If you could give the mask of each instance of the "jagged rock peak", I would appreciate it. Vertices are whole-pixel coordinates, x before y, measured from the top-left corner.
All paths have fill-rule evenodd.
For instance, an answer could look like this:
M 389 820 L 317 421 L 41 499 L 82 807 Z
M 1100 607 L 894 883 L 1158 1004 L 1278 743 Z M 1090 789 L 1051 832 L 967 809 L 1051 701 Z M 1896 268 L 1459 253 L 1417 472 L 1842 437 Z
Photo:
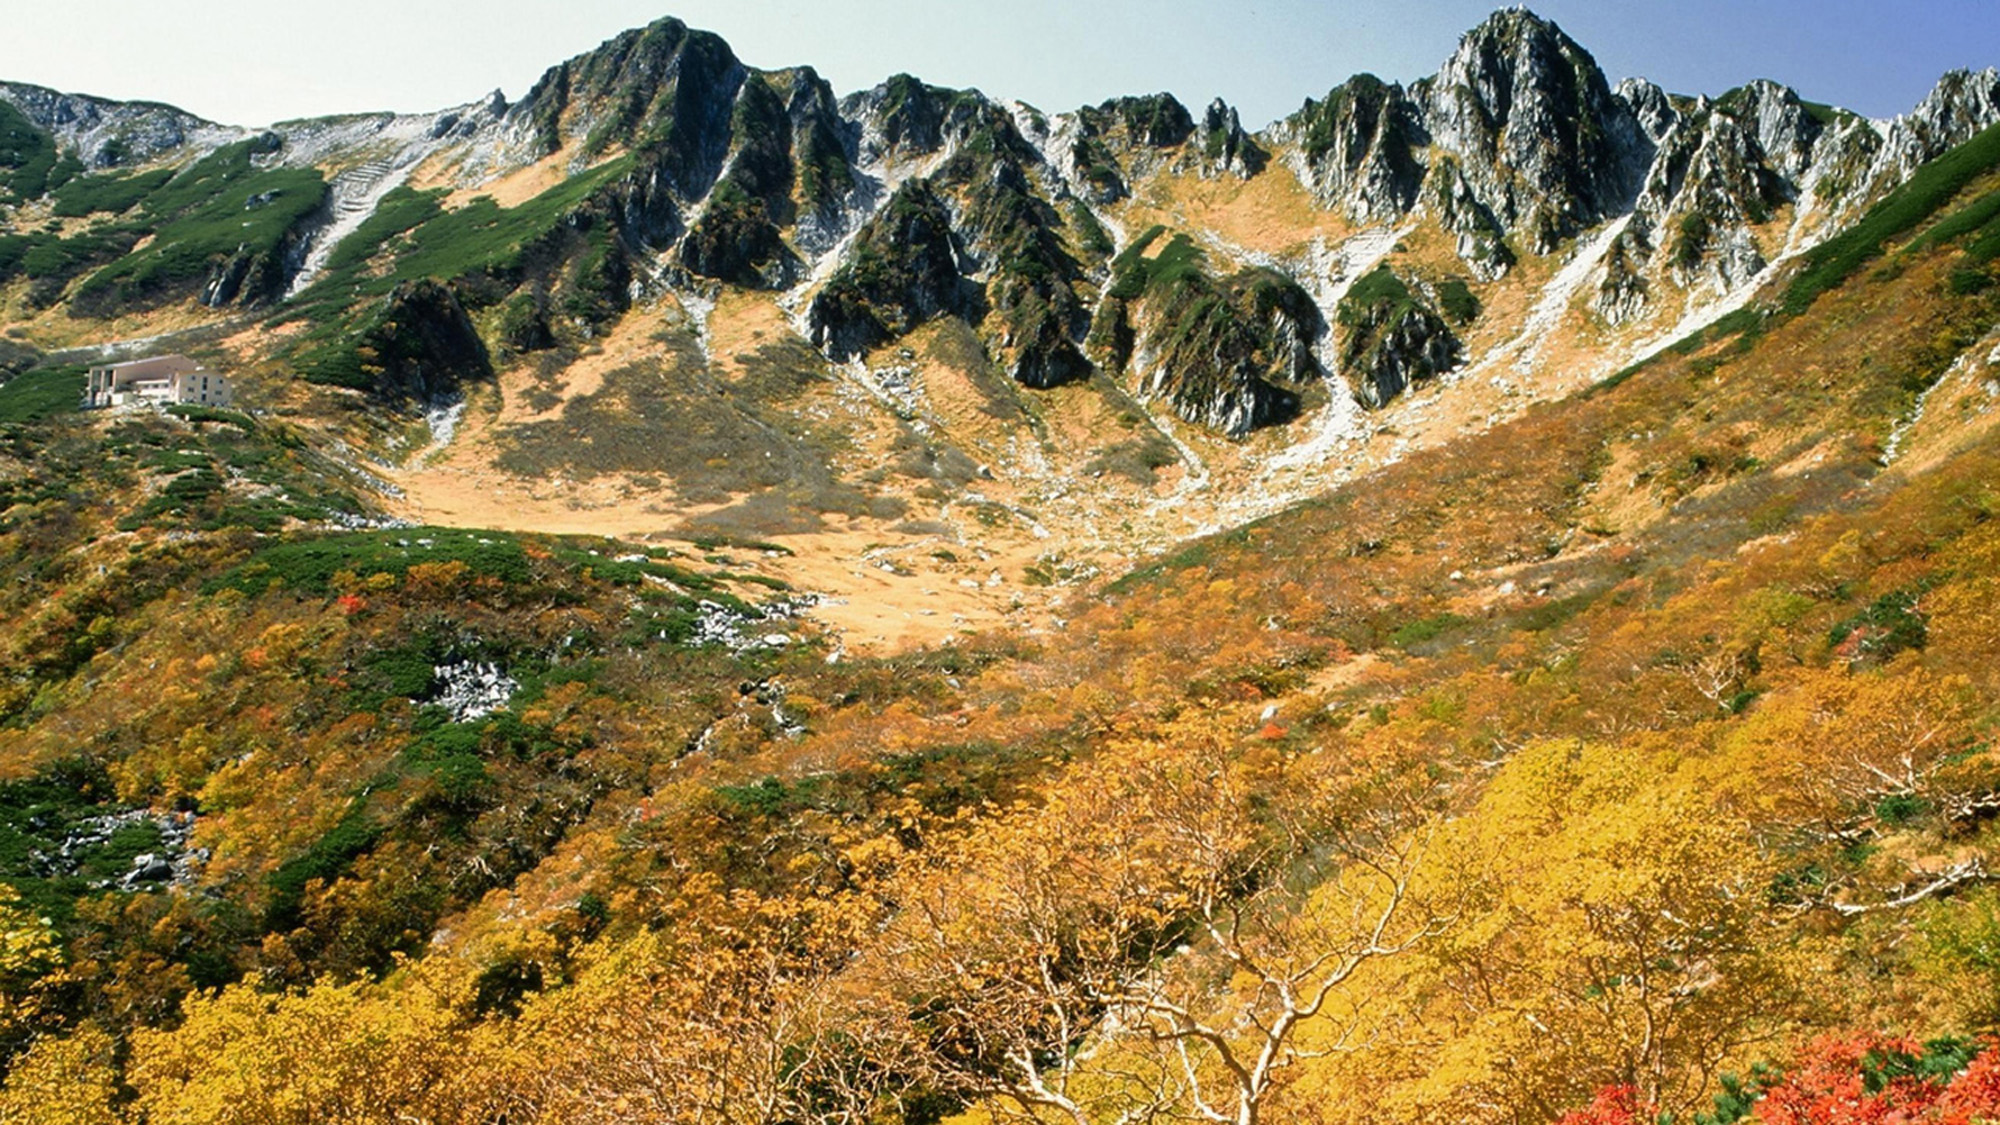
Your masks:
M 1752 134 L 1771 168 L 1788 177 L 1798 177 L 1811 165 L 1814 145 L 1826 127 L 1819 114 L 1831 116 L 1834 111 L 1805 105 L 1794 90 L 1771 81 L 1760 79 L 1724 94 L 1714 102 L 1714 111 L 1736 119 Z
M 1519 7 L 1495 13 L 1467 34 L 1436 76 L 1416 83 L 1410 95 L 1424 105 L 1426 123 L 1435 145 L 1460 156 L 1473 191 L 1509 230 L 1522 229 L 1537 252 L 1546 252 L 1564 238 L 1625 208 L 1653 154 L 1631 106 L 1615 96 L 1594 58 L 1553 23 Z
M 936 153 L 952 138 L 962 136 L 989 102 L 980 92 L 932 86 L 908 74 L 898 74 L 869 90 L 848 95 L 840 103 L 841 116 L 861 123 L 860 157 L 867 163 L 894 154 L 918 156 Z
M 550 68 L 507 115 L 514 125 L 531 130 L 535 143 L 544 155 L 561 150 L 566 143 L 580 138 L 590 153 L 618 144 L 639 145 L 659 138 L 671 128 L 678 146 L 688 150 L 712 149 L 728 120 L 729 108 L 747 71 L 724 40 L 714 34 L 690 29 L 677 19 L 668 18 L 614 37 L 595 49 Z
M 1436 207 L 1459 242 L 1461 255 L 1483 277 L 1495 276 L 1508 265 L 1502 241 L 1515 237 L 1538 254 L 1630 207 L 1657 147 L 1680 123 L 1675 107 L 1657 87 L 1631 83 L 1615 94 L 1592 56 L 1551 22 L 1518 7 L 1496 13 L 1465 36 L 1437 73 L 1406 88 L 1363 73 L 1337 87 L 1322 101 L 1311 100 L 1272 132 L 1273 139 L 1297 146 L 1287 159 L 1323 206 L 1341 208 L 1361 222 L 1395 220 L 1423 203 Z
M 1323 101 L 1309 100 L 1280 130 L 1281 137 L 1298 143 L 1303 160 L 1302 173 L 1323 205 L 1342 205 L 1362 220 L 1398 215 L 1413 206 L 1424 172 L 1415 152 L 1426 140 L 1418 109 L 1400 86 L 1363 73 L 1334 88 Z
M 1948 72 L 1912 112 L 1896 119 L 1890 129 L 1885 146 L 1885 154 L 1896 163 L 1900 174 L 1940 155 L 2000 120 L 2000 72 L 1990 68 L 1980 71 L 1956 70 Z
M 1196 135 L 1197 146 L 1200 152 L 1198 171 L 1205 177 L 1227 173 L 1246 179 L 1261 172 L 1268 162 L 1268 155 L 1242 127 L 1238 112 L 1219 97 L 1211 102 L 1205 111 Z
M 1110 132 L 1121 128 L 1129 144 L 1158 148 L 1169 148 L 1185 143 L 1196 127 L 1189 111 L 1170 92 L 1152 95 L 1124 97 L 1108 100 L 1094 108 L 1081 111 L 1081 116 L 1098 132 Z
M 1592 56 L 1556 24 L 1519 5 L 1496 11 L 1462 36 L 1454 53 L 1441 68 L 1436 80 L 1440 86 L 1462 85 L 1479 93 L 1483 104 L 1493 110 L 1496 122 L 1508 118 L 1517 86 L 1525 92 L 1564 70 L 1580 76 L 1603 76 Z
M 1665 140 L 1682 122 L 1682 117 L 1670 98 L 1661 87 L 1647 80 L 1636 78 L 1627 78 L 1619 83 L 1614 92 L 1631 110 L 1642 131 L 1656 145 Z

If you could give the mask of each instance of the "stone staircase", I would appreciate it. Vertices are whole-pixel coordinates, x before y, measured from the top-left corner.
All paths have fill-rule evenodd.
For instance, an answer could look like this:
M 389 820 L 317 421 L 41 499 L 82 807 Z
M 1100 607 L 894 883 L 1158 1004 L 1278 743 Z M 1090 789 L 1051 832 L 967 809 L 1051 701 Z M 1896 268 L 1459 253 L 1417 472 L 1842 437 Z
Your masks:
M 287 289 L 287 299 L 301 292 L 316 280 L 337 245 L 362 225 L 374 212 L 383 197 L 406 179 L 415 164 L 383 158 L 374 159 L 339 173 L 329 184 L 331 220 L 314 235 L 303 263 Z

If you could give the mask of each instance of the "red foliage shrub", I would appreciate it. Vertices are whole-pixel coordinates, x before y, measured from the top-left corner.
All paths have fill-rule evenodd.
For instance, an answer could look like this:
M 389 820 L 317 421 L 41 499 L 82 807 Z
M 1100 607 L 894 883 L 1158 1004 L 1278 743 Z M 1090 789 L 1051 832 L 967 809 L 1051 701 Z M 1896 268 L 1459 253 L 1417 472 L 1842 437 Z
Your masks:
M 1747 1116 L 1756 1125 L 1988 1125 L 2000 1122 L 2000 1052 L 1993 1041 L 1972 1047 L 1948 1041 L 1926 1045 L 1909 1038 L 1863 1032 L 1826 1035 L 1812 1042 L 1778 1081 L 1764 1089 Z M 1602 1089 L 1588 1107 L 1565 1114 L 1556 1125 L 1649 1125 L 1661 1119 L 1657 1107 L 1642 1101 L 1634 1087 L 1622 1086 Z M 1978 1051 L 1966 1064 L 1967 1052 Z M 1733 1113 L 1721 1120 L 1737 1120 Z
M 1933 1119 L 1940 1125 L 1974 1125 L 1981 1122 L 2000 1121 L 2000 1053 L 1990 1046 L 1963 1071 L 1953 1079 L 1933 1109 Z
M 1600 1090 L 1590 1105 L 1584 1109 L 1572 1111 L 1559 1119 L 1558 1125 L 1652 1125 L 1659 1117 L 1658 1108 L 1640 1100 L 1636 1088 L 1629 1086 L 1617 1086 Z
M 1779 1084 L 1767 1090 L 1752 1111 L 1752 1119 L 1762 1125 L 1897 1125 L 1928 1120 L 1927 1112 L 1943 1092 L 1942 1085 L 1926 1080 L 1918 1071 L 1925 1048 L 1914 1040 L 1865 1032 L 1823 1036 L 1812 1043 Z

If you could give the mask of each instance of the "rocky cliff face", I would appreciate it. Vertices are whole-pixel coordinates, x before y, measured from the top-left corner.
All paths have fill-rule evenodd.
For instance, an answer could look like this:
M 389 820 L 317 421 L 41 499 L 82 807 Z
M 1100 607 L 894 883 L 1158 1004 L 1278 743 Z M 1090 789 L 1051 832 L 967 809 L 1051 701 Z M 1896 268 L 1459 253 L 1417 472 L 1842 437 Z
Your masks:
M 109 168 L 142 163 L 191 145 L 215 144 L 241 135 L 241 131 L 220 126 L 170 106 L 143 102 L 118 102 L 90 96 L 63 93 L 33 85 L 0 82 L 0 100 L 12 105 L 37 127 L 51 134 L 65 149 L 71 151 L 89 168 Z
M 1360 280 L 1340 304 L 1338 318 L 1345 335 L 1340 350 L 1341 371 L 1353 381 L 1356 397 L 1366 406 L 1380 409 L 1410 387 L 1453 369 L 1463 357 L 1463 346 L 1434 305 L 1386 267 L 1380 267 Z
M 1103 368 L 1131 375 L 1141 396 L 1164 402 L 1178 418 L 1235 436 L 1291 418 L 1298 410 L 1302 388 L 1323 377 L 1312 347 L 1327 329 L 1315 304 L 1299 285 L 1275 269 L 1255 268 L 1224 276 L 1213 273 L 1206 255 L 1183 234 L 1159 244 L 1166 232 L 1156 226 L 1121 255 L 1091 331 L 1092 349 Z

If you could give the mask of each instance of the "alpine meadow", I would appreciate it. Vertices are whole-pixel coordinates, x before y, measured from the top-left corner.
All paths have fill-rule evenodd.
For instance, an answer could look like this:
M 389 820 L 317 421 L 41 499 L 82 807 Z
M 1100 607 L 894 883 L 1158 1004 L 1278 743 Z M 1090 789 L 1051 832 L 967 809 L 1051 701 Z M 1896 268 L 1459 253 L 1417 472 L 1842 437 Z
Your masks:
M 1405 84 L 1357 74 L 1257 132 L 1232 107 L 1148 94 L 1058 113 L 905 75 L 842 95 L 811 68 L 758 69 L 717 36 L 666 18 L 552 67 L 519 100 L 233 128 L 172 108 L 0 82 L 0 1125 L 1727 1125 L 2000 1123 L 2000 72 L 1952 71 L 1901 117 L 1875 121 L 1762 79 L 1710 97 L 1618 80 L 1553 22 L 1516 7 L 1480 22 L 1431 76 Z

